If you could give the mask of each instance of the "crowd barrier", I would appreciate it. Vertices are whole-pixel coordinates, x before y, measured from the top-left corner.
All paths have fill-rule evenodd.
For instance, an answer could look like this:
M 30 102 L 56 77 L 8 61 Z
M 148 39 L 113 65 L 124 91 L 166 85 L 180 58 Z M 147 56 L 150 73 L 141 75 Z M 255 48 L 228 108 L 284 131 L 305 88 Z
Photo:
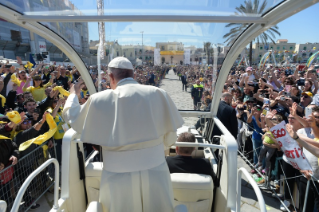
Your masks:
M 7 211 L 10 211 L 12 207 L 17 194 L 21 186 L 26 179 L 29 175 L 46 161 L 50 158 L 55 158 L 56 154 L 55 147 L 51 148 L 47 148 L 47 141 L 35 149 L 31 152 L 19 159 L 17 165 L 11 165 L 0 171 L 0 177 L 1 181 L 0 186 L 0 200 L 4 200 L 7 204 Z M 31 182 L 26 191 L 23 197 L 21 204 L 19 208 L 19 212 L 28 211 L 36 201 L 40 199 L 45 193 L 51 189 L 53 190 L 54 180 L 54 173 L 55 169 L 53 163 L 45 169 Z
M 267 174 L 263 176 L 257 169 L 256 172 L 264 179 L 264 183 L 260 184 L 260 188 L 263 189 L 270 190 L 277 199 L 283 204 L 283 200 L 281 196 L 278 195 L 284 195 L 284 187 L 288 186 L 288 191 L 293 209 L 297 212 L 296 208 L 298 208 L 299 202 L 299 195 L 295 192 L 299 192 L 294 189 L 295 193 L 289 188 L 287 180 L 298 179 L 296 178 L 303 177 L 302 173 L 293 177 L 286 177 L 286 175 L 283 168 L 282 161 L 283 161 L 282 157 L 276 157 L 274 154 L 275 159 L 275 163 L 276 164 L 272 164 Z M 240 144 L 244 146 L 239 146 L 239 148 L 238 152 L 241 158 L 252 168 L 253 168 L 253 164 L 251 162 L 248 158 L 248 156 L 252 151 L 256 151 L 256 149 L 254 149 L 248 152 L 245 152 L 245 147 L 248 137 L 251 137 L 253 131 L 255 131 L 255 129 L 250 127 L 248 124 L 243 122 L 242 130 L 242 134 L 246 130 L 250 131 L 251 133 L 246 132 L 246 136 L 243 136 L 241 138 L 242 140 Z M 283 172 L 278 181 L 280 186 L 279 193 L 275 192 L 276 187 L 270 184 L 271 175 L 274 175 L 274 172 L 279 172 L 279 168 Z M 307 188 L 305 193 L 306 197 L 304 203 L 304 207 L 303 211 L 305 211 L 306 201 L 308 195 L 309 189 L 309 183 L 314 185 L 315 188 L 316 186 L 313 181 L 319 181 L 313 175 L 312 178 L 309 182 L 308 180 Z M 284 206 L 288 212 L 291 211 L 286 207 Z M 316 188 L 316 190 L 319 195 L 319 189 Z M 276 166 L 272 168 L 272 165 Z M 246 137 L 246 140 L 244 140 L 245 137 Z M 256 132 L 260 134 L 260 133 L 256 131 Z

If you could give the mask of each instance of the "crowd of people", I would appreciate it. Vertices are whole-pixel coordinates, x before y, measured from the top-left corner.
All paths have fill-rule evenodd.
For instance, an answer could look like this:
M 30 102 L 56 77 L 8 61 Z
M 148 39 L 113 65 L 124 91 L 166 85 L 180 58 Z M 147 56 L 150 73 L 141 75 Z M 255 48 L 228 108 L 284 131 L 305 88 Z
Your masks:
M 287 182 L 283 196 L 283 203 L 279 209 L 283 210 L 296 208 L 303 209 L 307 181 L 312 177 L 319 178 L 318 154 L 319 112 L 318 73 L 314 65 L 308 68 L 301 64 L 288 67 L 274 67 L 268 64 L 265 68 L 253 67 L 233 67 L 230 71 L 224 86 L 221 101 L 219 105 L 217 116 L 237 140 L 238 148 L 250 161 L 254 165 L 250 173 L 259 175 L 270 176 L 279 191 L 280 175 L 283 175 Z M 177 73 L 181 75 L 183 89 L 191 87 L 191 96 L 194 102 L 194 109 L 199 109 L 199 101 L 209 110 L 212 97 L 209 89 L 205 89 L 207 83 L 206 79 L 211 79 L 212 72 L 208 69 L 204 70 L 194 67 L 190 68 L 180 67 Z M 270 129 L 282 122 L 286 124 L 287 131 L 292 138 L 298 142 L 302 154 L 311 164 L 312 170 L 305 170 L 297 165 L 281 159 L 284 154 L 287 158 L 298 157 L 289 151 L 283 149 L 282 144 Z M 315 180 L 310 186 L 310 191 L 307 202 L 306 211 L 319 211 L 319 184 Z M 292 197 L 295 182 L 298 186 L 299 198 L 299 205 L 296 205 Z M 212 136 L 221 134 L 215 127 Z M 194 125 L 197 129 L 201 127 L 200 120 Z M 244 135 L 246 131 L 251 132 L 252 136 Z M 265 183 L 264 179 L 258 183 Z
M 65 102 L 69 94 L 69 90 L 81 77 L 80 73 L 76 68 L 68 65 L 62 66 L 51 65 L 40 63 L 34 67 L 26 67 L 18 56 L 17 61 L 20 67 L 11 66 L 8 62 L 0 67 L 0 127 L 0 200 L 7 200 L 8 206 L 12 203 L 16 194 L 14 191 L 12 180 L 16 177 L 21 185 L 32 171 L 42 164 L 31 160 L 43 160 L 44 156 L 44 151 L 36 151 L 40 145 L 34 143 L 23 151 L 19 151 L 19 146 L 30 139 L 34 139 L 51 130 L 46 121 L 47 113 L 51 115 L 57 126 L 57 130 L 52 137 L 46 139 L 46 145 L 49 150 L 55 145 L 56 157 L 60 165 L 62 161 L 62 139 L 65 133 L 70 127 L 63 118 L 62 114 Z M 141 84 L 159 86 L 161 81 L 170 68 L 158 66 L 144 66 L 135 66 L 135 80 Z M 110 80 L 108 75 L 106 66 L 102 66 L 101 81 L 99 84 L 98 78 L 97 67 L 89 66 L 88 69 L 97 90 L 99 85 L 103 90 L 110 89 Z M 39 207 L 40 205 L 34 202 L 35 197 L 31 194 L 30 188 L 24 197 L 25 202 L 24 206 L 34 209 Z M 89 99 L 90 93 L 85 85 L 78 96 L 81 105 Z M 20 114 L 20 121 L 16 124 L 7 114 L 15 111 Z M 86 152 L 87 156 L 93 150 L 92 146 L 86 145 Z M 38 154 L 31 159 L 32 154 Z

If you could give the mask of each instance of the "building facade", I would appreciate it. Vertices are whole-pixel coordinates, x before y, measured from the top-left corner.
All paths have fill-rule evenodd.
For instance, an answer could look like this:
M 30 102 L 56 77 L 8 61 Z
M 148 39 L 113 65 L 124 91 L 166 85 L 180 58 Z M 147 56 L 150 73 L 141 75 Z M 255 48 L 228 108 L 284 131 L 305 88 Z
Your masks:
M 10 59 L 15 59 L 18 55 L 24 60 L 29 60 L 29 54 L 38 54 L 44 52 L 48 52 L 50 60 L 60 62 L 67 61 L 68 58 L 62 52 L 59 48 L 43 38 L 29 31 L 4 20 L 0 20 L 1 29 L 0 32 L 0 56 Z M 55 32 L 69 43 L 82 58 L 86 62 L 88 62 L 90 57 L 89 48 L 89 41 L 88 24 L 80 22 L 70 23 L 62 22 L 64 23 L 56 22 L 42 22 L 42 24 Z M 26 0 L 22 1 L 12 0 L 10 2 L 17 11 L 38 12 L 68 10 L 75 15 L 81 15 L 81 12 L 68 0 L 47 1 L 35 0 Z M 5 0 L 4 0 L 6 3 L 10 1 Z

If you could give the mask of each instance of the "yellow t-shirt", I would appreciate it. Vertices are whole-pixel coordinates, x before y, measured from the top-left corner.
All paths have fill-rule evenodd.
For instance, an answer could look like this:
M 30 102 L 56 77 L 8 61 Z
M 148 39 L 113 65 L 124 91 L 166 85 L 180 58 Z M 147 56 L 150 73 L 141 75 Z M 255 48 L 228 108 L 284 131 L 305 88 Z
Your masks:
M 264 142 L 268 143 L 269 144 L 275 144 L 275 143 L 270 137 L 266 136 L 264 138 Z M 273 134 L 269 131 L 267 132 L 270 133 L 273 138 L 274 138 Z
M 43 87 L 38 86 L 40 87 L 29 86 L 28 88 L 22 90 L 25 92 L 31 92 L 32 96 L 33 96 L 34 100 L 39 102 L 46 98 L 47 97 L 45 93 L 45 89 L 52 84 L 51 83 L 51 82 L 46 83 L 48 84 L 43 85 Z

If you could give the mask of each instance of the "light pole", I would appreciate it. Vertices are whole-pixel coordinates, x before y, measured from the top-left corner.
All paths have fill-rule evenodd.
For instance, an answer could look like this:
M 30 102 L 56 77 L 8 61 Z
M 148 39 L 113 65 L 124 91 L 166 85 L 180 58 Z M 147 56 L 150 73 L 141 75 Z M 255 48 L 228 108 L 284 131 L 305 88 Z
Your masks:
M 144 31 L 139 32 L 142 33 L 142 62 L 143 60 L 143 51 L 144 53 L 143 48 L 143 35 Z

